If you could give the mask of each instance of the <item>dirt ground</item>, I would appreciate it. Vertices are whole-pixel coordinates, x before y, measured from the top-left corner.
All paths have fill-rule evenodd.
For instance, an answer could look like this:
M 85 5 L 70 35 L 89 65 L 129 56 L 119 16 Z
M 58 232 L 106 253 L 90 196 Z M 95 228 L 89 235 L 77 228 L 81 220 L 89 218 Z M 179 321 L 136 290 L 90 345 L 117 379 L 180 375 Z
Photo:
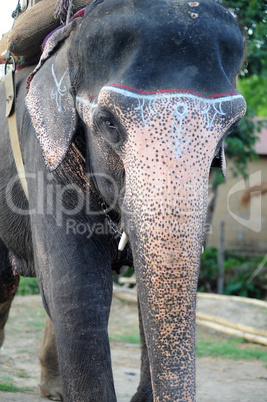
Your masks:
M 19 402 L 46 401 L 40 397 L 38 386 L 40 371 L 38 360 L 38 352 L 42 339 L 42 333 L 45 316 L 39 296 L 15 297 L 6 330 L 6 337 L 3 347 L 0 352 L 0 383 L 10 384 L 27 389 L 22 392 L 0 392 L 0 402 L 12 401 Z M 237 361 L 213 358 L 197 358 L 197 402 L 216 402 L 262 402 L 267 400 L 267 365 L 258 361 Z M 113 368 L 118 402 L 129 402 L 137 387 L 139 378 L 139 366 L 140 356 L 139 347 L 136 341 L 138 331 L 137 314 L 137 306 L 133 303 L 126 303 L 114 298 L 109 328 L 111 343 Z M 231 302 L 227 303 L 215 300 L 199 300 L 198 308 L 201 312 L 213 315 L 218 315 L 236 322 L 240 321 L 245 324 L 266 329 L 267 317 L 267 312 L 254 306 Z M 197 339 L 223 341 L 227 336 L 202 327 L 197 327 Z M 254 346 L 263 351 L 264 347 Z

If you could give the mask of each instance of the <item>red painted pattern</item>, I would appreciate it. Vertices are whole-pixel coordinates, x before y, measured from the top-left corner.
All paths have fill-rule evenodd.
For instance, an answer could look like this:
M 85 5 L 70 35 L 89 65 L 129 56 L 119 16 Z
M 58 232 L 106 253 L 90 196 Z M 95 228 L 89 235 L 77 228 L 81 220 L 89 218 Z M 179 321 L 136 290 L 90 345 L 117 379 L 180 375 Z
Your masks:
M 153 95 L 163 93 L 184 93 L 193 94 L 200 97 L 212 99 L 229 96 L 234 95 L 239 95 L 239 92 L 235 91 L 221 94 L 222 93 L 214 94 L 206 96 L 193 90 L 175 89 L 164 90 L 152 91 L 146 91 L 140 90 L 123 85 L 119 84 L 111 83 L 108 84 L 108 86 L 112 86 L 135 92 L 141 95 Z

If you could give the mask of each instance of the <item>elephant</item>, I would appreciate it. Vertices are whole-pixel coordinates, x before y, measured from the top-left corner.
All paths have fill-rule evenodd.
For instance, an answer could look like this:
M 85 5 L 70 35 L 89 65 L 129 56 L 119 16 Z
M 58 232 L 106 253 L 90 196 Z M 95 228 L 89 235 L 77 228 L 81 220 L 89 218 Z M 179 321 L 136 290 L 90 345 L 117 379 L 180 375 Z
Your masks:
M 1 276 L 4 290 L 0 306 L 5 320 L 18 283 L 18 275 L 37 276 L 44 307 L 53 324 L 64 397 L 64 401 L 116 401 L 113 379 L 108 334 L 108 323 L 112 294 L 112 270 L 133 263 L 137 280 L 141 345 L 141 377 L 138 389 L 131 401 L 194 401 L 196 397 L 195 372 L 195 318 L 198 275 L 201 255 L 205 240 L 209 174 L 213 161 L 217 158 L 224 176 L 226 172 L 224 149 L 225 139 L 246 113 L 246 101 L 236 89 L 236 79 L 242 64 L 244 52 L 244 40 L 236 20 L 230 12 L 213 0 L 200 0 L 196 2 L 172 0 L 95 0 L 76 18 L 53 34 L 47 41 L 39 64 L 16 72 L 17 98 L 16 105 L 17 123 L 29 194 L 27 201 L 18 177 L 8 135 L 8 124 L 1 104 L 2 132 L 0 138 L 1 169 L 0 198 Z M 1 99 L 6 98 L 1 84 Z

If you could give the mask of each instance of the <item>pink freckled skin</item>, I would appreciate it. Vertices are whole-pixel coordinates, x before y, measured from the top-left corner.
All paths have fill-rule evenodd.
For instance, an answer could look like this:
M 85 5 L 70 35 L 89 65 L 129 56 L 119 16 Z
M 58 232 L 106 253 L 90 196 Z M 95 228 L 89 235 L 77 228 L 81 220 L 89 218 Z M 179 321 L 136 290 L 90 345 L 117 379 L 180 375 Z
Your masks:
M 218 144 L 230 126 L 244 114 L 245 106 L 243 98 L 234 95 L 228 100 L 219 99 L 207 113 L 208 105 L 204 100 L 197 105 L 198 97 L 187 97 L 180 94 L 165 100 L 155 97 L 155 102 L 138 107 L 143 99 L 131 99 L 132 107 L 127 109 L 128 98 L 109 89 L 102 89 L 98 102 L 102 106 L 116 105 L 112 111 L 119 119 L 127 133 L 127 138 L 121 149 L 117 151 L 122 159 L 126 174 L 126 189 L 122 211 L 123 221 L 133 250 L 138 289 L 150 363 L 155 401 L 195 401 L 195 310 L 199 263 L 203 239 L 203 229 L 206 218 L 208 179 L 210 166 Z M 177 115 L 177 104 L 183 105 L 180 110 Z

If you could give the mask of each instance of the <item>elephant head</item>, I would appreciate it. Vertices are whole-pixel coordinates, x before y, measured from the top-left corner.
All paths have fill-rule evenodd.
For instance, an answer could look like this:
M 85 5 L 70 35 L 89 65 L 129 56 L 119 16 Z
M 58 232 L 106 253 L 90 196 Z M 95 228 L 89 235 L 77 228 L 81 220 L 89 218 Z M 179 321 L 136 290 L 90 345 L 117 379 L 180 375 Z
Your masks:
M 244 99 L 234 88 L 243 57 L 243 39 L 236 21 L 230 12 L 211 0 L 192 2 L 168 0 L 106 0 L 94 2 L 86 8 L 83 17 L 75 20 L 63 30 L 57 32 L 47 44 L 43 58 L 33 77 L 27 99 L 27 104 L 44 156 L 47 169 L 56 169 L 65 156 L 74 135 L 78 135 L 82 126 L 85 130 L 86 142 L 86 157 L 89 171 L 94 177 L 94 184 L 101 197 L 120 214 L 122 227 L 129 239 L 133 254 L 139 296 L 150 365 L 155 401 L 195 400 L 195 310 L 199 263 L 204 241 L 209 173 L 213 158 L 220 153 L 223 174 L 225 174 L 224 139 L 244 115 L 246 107 Z

